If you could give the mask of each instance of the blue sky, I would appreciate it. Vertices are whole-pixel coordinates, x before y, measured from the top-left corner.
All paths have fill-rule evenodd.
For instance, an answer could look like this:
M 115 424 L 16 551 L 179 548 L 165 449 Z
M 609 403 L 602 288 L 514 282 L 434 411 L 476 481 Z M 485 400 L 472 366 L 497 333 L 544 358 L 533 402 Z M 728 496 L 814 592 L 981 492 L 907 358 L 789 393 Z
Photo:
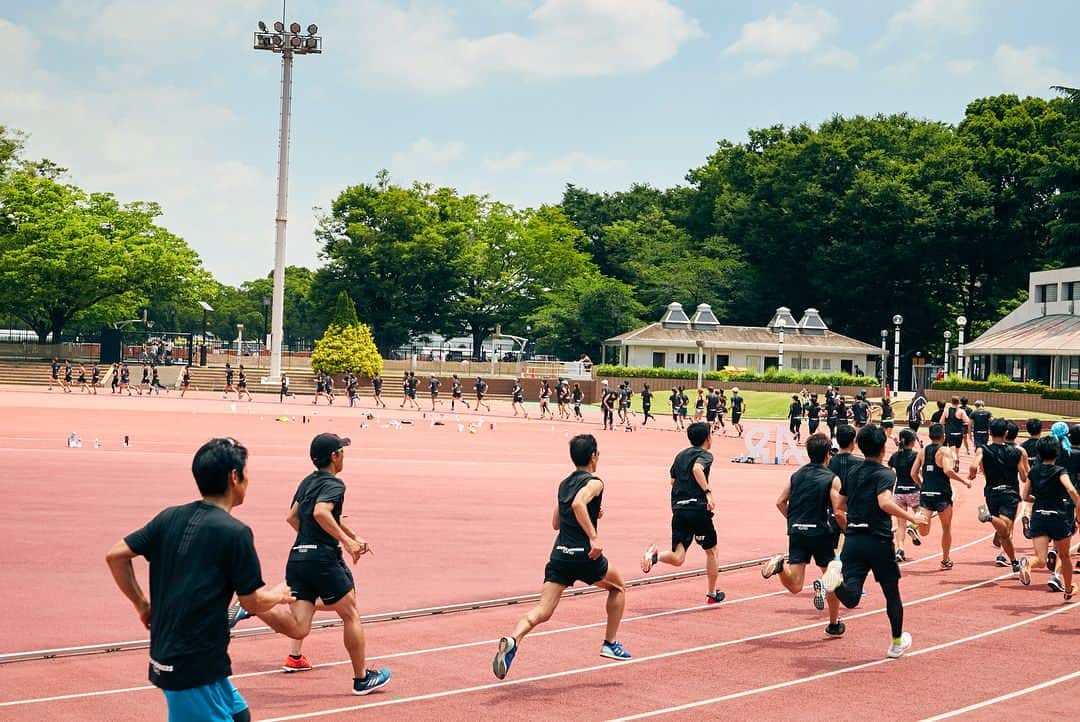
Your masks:
M 907 113 L 956 123 L 971 98 L 1004 92 L 1050 97 L 1050 84 L 1080 85 L 1080 56 L 1074 30 L 1080 26 L 1080 3 L 1064 0 L 1021 3 L 1002 0 L 899 0 L 895 2 L 739 2 L 692 0 L 292 0 L 288 20 L 319 24 L 326 53 L 296 60 L 290 189 L 288 263 L 317 265 L 313 206 L 326 207 L 339 190 L 389 168 L 394 182 L 431 181 L 523 206 L 558 201 L 566 182 L 610 192 L 640 181 L 663 187 L 681 182 L 687 170 L 701 164 L 719 139 L 742 140 L 748 127 L 821 121 L 835 114 Z M 0 83 L 0 122 L 32 133 L 27 152 L 68 166 L 74 182 L 130 200 L 157 200 L 165 209 L 164 224 L 187 239 L 217 278 L 232 284 L 267 273 L 272 265 L 280 62 L 276 56 L 250 49 L 256 21 L 280 18 L 282 4 L 273 0 L 0 0 L 0 37 L 6 38 L 5 77 Z

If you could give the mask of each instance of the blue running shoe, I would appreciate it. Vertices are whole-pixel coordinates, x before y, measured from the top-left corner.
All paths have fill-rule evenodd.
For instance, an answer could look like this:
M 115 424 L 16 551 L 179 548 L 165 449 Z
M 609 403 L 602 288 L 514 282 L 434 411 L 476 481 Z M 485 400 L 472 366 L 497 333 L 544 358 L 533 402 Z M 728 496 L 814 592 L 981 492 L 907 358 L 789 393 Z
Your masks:
M 388 684 L 390 680 L 391 674 L 389 668 L 383 668 L 378 670 L 368 669 L 364 678 L 354 678 L 353 687 L 353 694 L 362 696 L 370 693 Z
M 999 567 L 1010 567 L 1010 562 L 1004 554 L 998 554 L 995 560 L 996 565 Z
M 600 656 L 607 658 L 618 660 L 627 660 L 632 659 L 632 655 L 624 650 L 620 642 L 616 641 L 610 642 L 604 641 L 601 651 Z
M 237 600 L 230 606 L 227 613 L 228 627 L 232 628 L 239 622 L 252 616 L 249 612 L 242 607 Z
M 517 645 L 514 637 L 503 637 L 499 640 L 497 653 L 493 661 L 493 671 L 496 677 L 501 680 L 505 678 L 511 665 L 517 650 Z

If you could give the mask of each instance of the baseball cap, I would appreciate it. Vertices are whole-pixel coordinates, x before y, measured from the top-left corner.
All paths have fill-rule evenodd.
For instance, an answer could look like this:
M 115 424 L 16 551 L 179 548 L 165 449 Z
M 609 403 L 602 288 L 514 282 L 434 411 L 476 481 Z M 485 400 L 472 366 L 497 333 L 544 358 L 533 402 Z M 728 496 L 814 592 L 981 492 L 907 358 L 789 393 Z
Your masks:
M 344 437 L 340 437 L 331 433 L 322 433 L 317 435 L 312 439 L 310 447 L 310 457 L 313 463 L 317 466 L 323 466 L 329 463 L 331 455 L 347 446 L 351 445 L 351 439 Z

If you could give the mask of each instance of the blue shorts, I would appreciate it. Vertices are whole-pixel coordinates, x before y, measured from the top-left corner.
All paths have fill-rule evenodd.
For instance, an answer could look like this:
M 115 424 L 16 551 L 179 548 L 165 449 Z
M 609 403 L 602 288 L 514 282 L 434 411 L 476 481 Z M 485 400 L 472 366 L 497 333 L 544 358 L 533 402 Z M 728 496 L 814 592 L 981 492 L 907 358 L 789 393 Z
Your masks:
M 168 708 L 168 722 L 233 722 L 234 716 L 248 710 L 248 705 L 227 677 L 199 687 L 179 691 L 164 690 Z

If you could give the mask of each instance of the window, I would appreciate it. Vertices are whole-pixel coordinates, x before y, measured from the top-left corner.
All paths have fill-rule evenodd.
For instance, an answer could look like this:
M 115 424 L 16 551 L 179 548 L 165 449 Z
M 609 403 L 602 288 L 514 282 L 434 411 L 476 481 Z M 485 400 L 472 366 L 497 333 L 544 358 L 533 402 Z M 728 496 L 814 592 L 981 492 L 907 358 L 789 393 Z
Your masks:
M 823 359 L 821 363 L 821 369 L 824 371 L 831 371 L 831 359 Z
M 690 353 L 692 354 L 687 354 L 687 362 L 688 364 L 692 364 L 696 363 L 696 354 Z
M 663 352 L 653 352 L 652 357 L 652 366 L 655 368 L 665 368 L 666 354 Z
M 677 364 L 681 364 L 685 363 L 685 355 L 682 353 L 676 353 L 676 362 Z
M 746 369 L 758 372 L 762 370 L 760 365 L 761 361 L 760 357 L 747 355 L 746 360 Z
M 1049 303 L 1056 302 L 1058 298 L 1058 291 L 1057 284 L 1036 285 L 1036 302 L 1043 303 Z
M 722 370 L 729 365 L 729 355 L 725 354 L 717 354 L 715 357 L 716 361 L 715 365 L 715 369 L 718 371 Z
M 1063 283 L 1063 288 L 1065 295 L 1064 300 L 1072 301 L 1073 300 L 1080 300 L 1080 282 Z
M 813 358 L 812 361 L 812 366 L 813 370 L 819 370 L 821 367 L 821 360 L 817 358 Z

